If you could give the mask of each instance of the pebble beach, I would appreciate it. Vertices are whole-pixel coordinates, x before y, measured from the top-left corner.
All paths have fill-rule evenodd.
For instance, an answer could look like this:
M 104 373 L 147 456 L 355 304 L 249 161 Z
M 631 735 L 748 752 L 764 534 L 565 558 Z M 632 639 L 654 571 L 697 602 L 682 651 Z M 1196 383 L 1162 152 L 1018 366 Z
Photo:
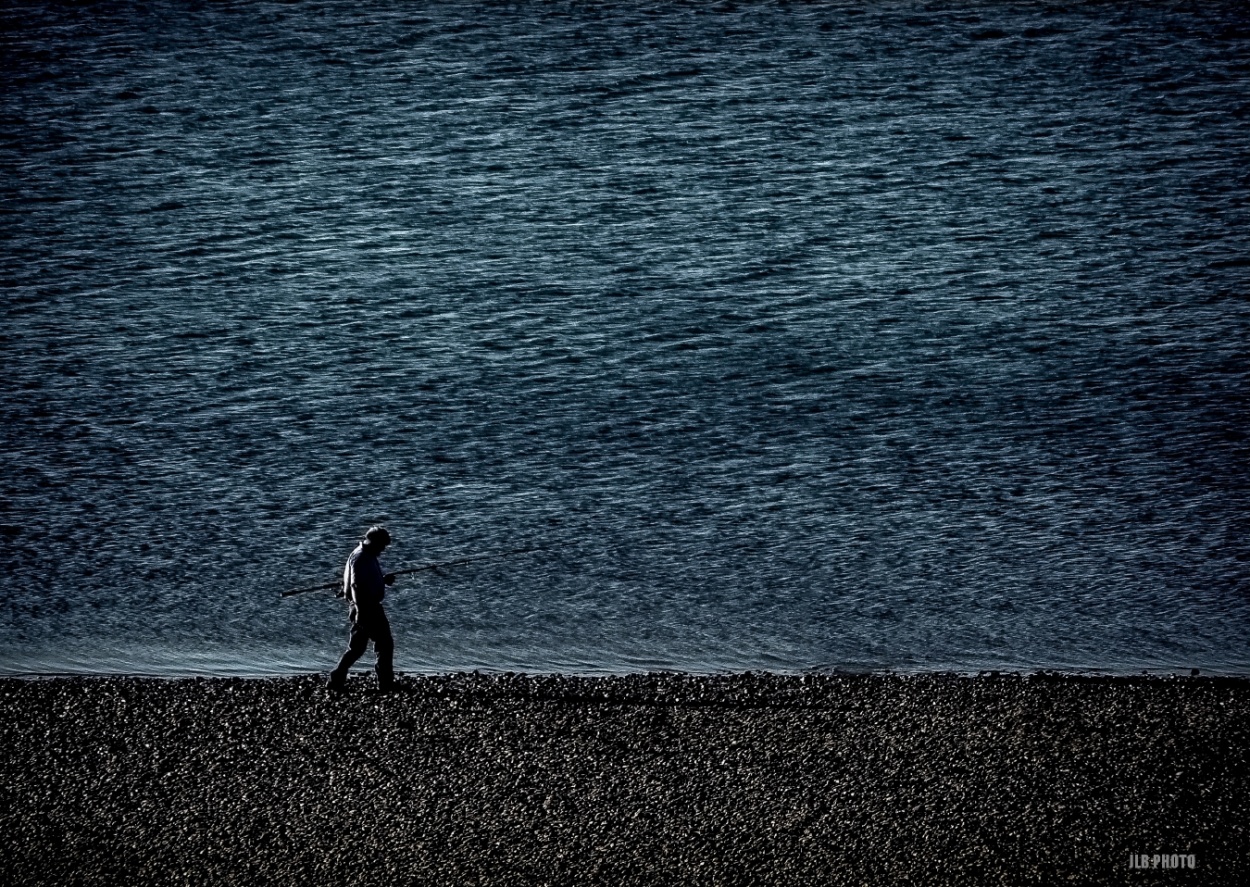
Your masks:
M 0 718 L 5 762 L 0 791 L 0 844 L 10 884 L 604 884 L 1234 884 L 1250 871 L 1250 681 L 1241 678 L 1030 675 L 635 675 L 599 678 L 475 673 L 401 678 L 399 691 L 379 696 L 358 676 L 341 696 L 326 692 L 319 677 L 260 679 L 47 678 L 0 680 Z

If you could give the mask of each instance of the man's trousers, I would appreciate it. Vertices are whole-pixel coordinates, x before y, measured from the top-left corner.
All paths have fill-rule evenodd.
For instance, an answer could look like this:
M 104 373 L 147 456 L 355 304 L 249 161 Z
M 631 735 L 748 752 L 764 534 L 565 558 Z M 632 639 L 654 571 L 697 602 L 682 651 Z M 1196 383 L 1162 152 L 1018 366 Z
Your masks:
M 393 682 L 393 653 L 394 645 L 390 627 L 385 613 L 381 605 L 361 609 L 353 604 L 348 611 L 351 622 L 348 647 L 330 675 L 329 686 L 340 689 L 345 683 L 350 667 L 366 652 L 369 642 L 373 641 L 376 658 L 375 668 L 379 689 L 389 689 Z

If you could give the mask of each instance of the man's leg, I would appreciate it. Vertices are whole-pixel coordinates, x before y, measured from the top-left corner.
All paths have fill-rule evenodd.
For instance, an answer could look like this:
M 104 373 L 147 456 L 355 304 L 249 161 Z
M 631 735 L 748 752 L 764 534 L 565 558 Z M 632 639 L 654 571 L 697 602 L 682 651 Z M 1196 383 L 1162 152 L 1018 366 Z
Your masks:
M 379 689 L 390 689 L 393 685 L 393 657 L 394 643 L 388 619 L 383 611 L 379 611 L 377 618 L 371 626 L 371 632 L 377 661 L 375 667 Z
M 365 631 L 358 618 L 353 619 L 349 634 L 349 644 L 329 678 L 328 685 L 331 689 L 343 689 L 350 668 L 366 651 L 369 640 L 369 633 Z

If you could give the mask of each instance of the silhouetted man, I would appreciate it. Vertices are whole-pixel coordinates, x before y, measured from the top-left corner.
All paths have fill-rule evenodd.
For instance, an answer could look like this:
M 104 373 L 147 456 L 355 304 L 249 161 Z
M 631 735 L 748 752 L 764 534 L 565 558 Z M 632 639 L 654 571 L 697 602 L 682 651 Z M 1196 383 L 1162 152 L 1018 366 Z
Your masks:
M 348 647 L 329 677 L 328 686 L 331 690 L 343 690 L 350 667 L 365 653 L 370 641 L 374 644 L 376 659 L 375 668 L 379 691 L 391 690 L 393 683 L 393 638 L 382 604 L 388 586 L 393 583 L 395 575 L 383 573 L 378 557 L 392 541 L 385 527 L 375 526 L 368 530 L 365 537 L 349 556 L 344 569 L 342 594 L 349 602 L 349 618 L 351 623 Z

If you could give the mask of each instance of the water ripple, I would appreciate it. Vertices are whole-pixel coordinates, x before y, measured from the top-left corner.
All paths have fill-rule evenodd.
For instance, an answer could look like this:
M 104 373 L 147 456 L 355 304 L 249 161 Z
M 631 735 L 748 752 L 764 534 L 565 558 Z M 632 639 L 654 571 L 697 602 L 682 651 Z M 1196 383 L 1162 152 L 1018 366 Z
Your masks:
M 1105 4 L 1067 9 L 1022 4 L 608 7 L 423 4 L 420 12 L 368 0 L 356 4 L 19 6 L 0 12 L 0 270 L 3 286 L 0 519 L 9 586 L 0 670 L 270 671 L 320 667 L 337 653 L 342 614 L 331 599 L 277 601 L 277 590 L 335 574 L 358 532 L 377 520 L 393 527 L 395 564 L 533 543 L 541 552 L 428 577 L 393 593 L 401 668 L 547 670 L 1058 667 L 1127 670 L 1189 666 L 1243 672 L 1250 667 L 1247 500 L 1250 130 L 1246 115 L 1248 18 L 1240 4 Z

